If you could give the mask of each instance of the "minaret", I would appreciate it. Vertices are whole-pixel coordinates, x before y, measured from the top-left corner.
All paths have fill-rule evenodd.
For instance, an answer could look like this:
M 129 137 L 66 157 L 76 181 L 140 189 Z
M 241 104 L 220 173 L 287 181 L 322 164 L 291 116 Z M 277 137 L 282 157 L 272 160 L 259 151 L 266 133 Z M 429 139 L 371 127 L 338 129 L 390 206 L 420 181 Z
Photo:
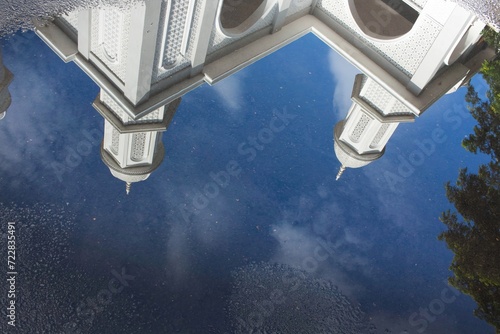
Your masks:
M 405 105 L 374 81 L 363 74 L 358 74 L 355 80 L 352 96 L 353 102 L 346 119 L 337 123 L 334 128 L 334 147 L 335 153 L 340 162 L 341 166 L 336 178 L 338 180 L 347 168 L 360 168 L 380 158 L 385 153 L 385 146 L 400 122 L 414 122 L 415 115 Z
M 6 112 L 9 107 L 11 103 L 11 96 L 8 87 L 11 82 L 13 78 L 12 74 L 3 64 L 2 53 L 0 49 L 0 120 L 6 117 Z
M 180 98 L 137 120 L 133 120 L 129 117 L 120 108 L 105 92 L 101 92 L 94 102 L 94 107 L 105 117 L 104 136 L 100 151 L 102 160 L 109 169 L 112 175 L 125 183 L 126 194 L 129 194 L 133 183 L 146 180 L 154 170 L 158 168 L 163 160 L 165 152 L 161 138 L 163 133 L 168 127 L 180 102 Z
M 477 43 L 484 25 L 475 15 L 448 0 L 416 1 L 399 0 L 397 10 L 385 1 L 254 1 L 255 5 L 234 7 L 226 0 L 200 1 L 191 0 L 165 1 L 149 0 L 125 8 L 103 7 L 76 11 L 37 26 L 37 34 L 66 62 L 72 61 L 84 70 L 102 89 L 94 104 L 107 121 L 102 152 L 103 159 L 116 177 L 124 181 L 128 192 L 133 182 L 145 179 L 163 154 L 159 129 L 165 122 L 162 106 L 167 105 L 205 82 L 212 85 L 309 32 L 316 35 L 365 74 L 357 78 L 353 96 L 353 104 L 346 119 L 335 126 L 335 151 L 342 164 L 338 177 L 348 168 L 357 168 L 368 164 L 383 155 L 386 144 L 399 123 L 411 121 L 459 82 L 467 78 L 484 60 L 494 56 L 494 50 L 478 51 L 472 58 L 467 56 Z M 233 22 L 224 16 L 230 8 Z M 373 11 L 384 14 L 374 18 Z
M 133 183 L 146 180 L 156 168 L 158 168 L 163 160 L 165 153 L 161 138 L 162 134 L 160 131 L 121 133 L 110 123 L 106 119 L 105 124 L 104 139 L 101 148 L 101 157 L 103 161 L 108 167 L 112 175 L 118 179 L 125 182 L 125 187 L 127 196 Z

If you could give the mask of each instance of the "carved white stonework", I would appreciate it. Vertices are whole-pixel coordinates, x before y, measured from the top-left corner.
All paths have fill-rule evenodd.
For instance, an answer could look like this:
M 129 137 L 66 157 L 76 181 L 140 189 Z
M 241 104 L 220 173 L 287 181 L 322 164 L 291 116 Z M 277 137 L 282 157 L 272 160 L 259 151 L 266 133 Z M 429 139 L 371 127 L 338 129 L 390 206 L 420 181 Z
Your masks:
M 388 140 L 399 124 L 398 122 L 388 123 L 382 123 L 365 110 L 358 105 L 354 104 L 351 109 L 345 122 L 344 129 L 340 135 L 340 139 L 354 149 L 358 154 L 375 153 L 380 153 L 384 148 Z
M 120 167 L 125 169 L 131 167 L 144 166 L 152 163 L 159 139 L 161 142 L 161 134 L 155 131 L 145 132 L 123 133 L 119 133 L 113 125 L 107 121 L 105 121 L 103 148 L 113 157 Z
M 124 83 L 125 77 L 127 64 L 128 48 L 130 21 L 132 13 L 128 10 L 107 7 L 99 10 L 93 10 L 91 32 L 91 52 L 102 62 Z
M 161 78 L 174 69 L 178 70 L 180 65 L 184 67 L 188 64 L 187 60 L 182 54 L 183 40 L 189 36 L 190 26 L 186 26 L 188 11 L 190 7 L 190 1 L 177 0 L 174 0 L 163 3 L 164 8 L 161 20 L 162 24 L 161 38 L 159 40 L 161 56 L 158 60 L 157 71 L 158 69 L 158 78 Z M 188 21 L 192 21 L 190 17 Z
M 105 92 L 101 90 L 100 97 L 101 101 L 104 105 L 119 118 L 124 125 L 137 124 L 157 123 L 163 121 L 165 107 L 163 106 L 155 110 L 147 115 L 136 120 L 132 119 L 116 102 L 112 97 Z
M 157 82 L 189 66 L 189 59 L 190 51 L 193 46 L 193 40 L 197 37 L 193 34 L 199 22 L 202 5 L 202 1 L 197 0 L 184 1 L 180 0 L 163 2 L 160 20 L 159 36 L 162 36 L 157 41 L 157 45 L 155 53 L 155 66 L 153 74 L 153 82 Z
M 355 21 L 351 13 L 349 6 L 349 1 L 343 0 L 320 0 L 318 4 L 318 8 L 345 28 L 360 40 L 405 73 L 409 78 L 413 75 L 424 58 L 443 26 L 427 15 L 422 15 L 418 18 L 410 32 L 394 41 L 377 41 L 366 36 Z M 379 22 L 374 17 L 374 22 L 378 24 L 384 24 Z
M 466 57 L 476 44 L 485 25 L 467 10 L 448 0 L 258 0 L 251 3 L 244 0 L 147 0 L 127 9 L 102 7 L 64 15 L 54 23 L 38 28 L 37 33 L 63 60 L 76 62 L 102 88 L 93 105 L 107 119 L 101 156 L 114 175 L 128 183 L 133 179 L 143 179 L 160 164 L 164 152 L 159 133 L 165 130 L 174 114 L 170 108 L 182 96 L 204 83 L 214 84 L 280 48 L 309 33 L 314 34 L 359 69 L 364 75 L 357 77 L 353 91 L 353 103 L 346 119 L 335 126 L 334 147 L 344 169 L 364 166 L 381 157 L 388 141 L 400 122 L 411 122 L 441 96 L 456 89 L 478 69 L 477 63 Z M 493 56 L 491 49 L 473 51 L 485 59 Z
M 379 152 L 381 148 L 385 146 L 385 145 L 386 141 L 381 140 L 390 137 L 388 134 L 389 127 L 392 126 L 388 123 L 385 123 L 380 127 L 375 136 L 370 144 L 370 148 L 379 150 Z M 394 133 L 395 128 L 391 129 Z
M 240 39 L 268 26 L 271 26 L 274 16 L 277 14 L 278 4 L 276 0 L 265 0 L 261 6 L 267 6 L 266 10 L 263 13 L 262 17 L 249 28 L 235 36 L 233 36 L 223 29 L 221 23 L 221 16 L 222 2 L 220 2 L 219 8 L 212 32 L 208 54 L 210 54 Z
M 362 88 L 359 96 L 383 115 L 411 115 L 412 113 L 410 109 L 389 92 L 373 80 L 369 78 L 365 77 L 362 83 Z

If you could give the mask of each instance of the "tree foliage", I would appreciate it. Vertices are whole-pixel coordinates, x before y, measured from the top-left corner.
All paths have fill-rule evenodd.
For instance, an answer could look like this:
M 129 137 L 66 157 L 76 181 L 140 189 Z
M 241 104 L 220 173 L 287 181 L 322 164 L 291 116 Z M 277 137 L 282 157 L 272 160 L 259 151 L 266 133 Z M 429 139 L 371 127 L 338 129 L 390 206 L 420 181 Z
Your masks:
M 469 86 L 466 98 L 470 112 L 476 120 L 478 124 L 473 129 L 474 133 L 465 138 L 462 143 L 463 147 L 473 153 L 481 152 L 490 155 L 494 161 L 498 161 L 498 157 L 500 157 L 500 105 L 497 112 L 492 104 L 493 100 L 490 96 L 489 101 L 484 101 L 479 98 L 478 94 L 473 86 Z M 495 103 L 500 104 L 500 98 L 495 99 Z M 500 86 L 499 89 L 495 94 L 500 94 Z M 500 74 L 500 65 L 498 70 Z
M 474 86 L 470 85 L 466 96 L 466 102 L 471 113 L 478 123 L 474 128 L 474 133 L 465 138 L 462 143 L 463 147 L 469 151 L 475 153 L 479 151 L 486 154 L 491 155 L 493 160 L 497 162 L 500 155 L 500 143 L 499 139 L 500 129 L 500 57 L 493 60 L 484 62 L 481 69 L 481 73 L 489 88 L 486 94 L 487 100 L 485 101 L 480 98 Z M 499 52 L 500 48 L 500 35 L 491 29 L 487 29 L 483 32 L 483 36 L 487 42 Z
M 437 238 L 446 242 L 448 247 L 454 252 L 454 257 L 450 268 L 455 275 L 449 281 L 455 287 L 474 298 L 478 305 L 475 314 L 496 327 L 498 333 L 500 333 L 500 164 L 498 160 L 500 152 L 500 59 L 484 62 L 481 72 L 489 88 L 485 100 L 481 99 L 473 86 L 469 86 L 466 98 L 470 112 L 477 122 L 473 133 L 463 140 L 462 146 L 472 153 L 480 152 L 490 156 L 491 160 L 488 164 L 480 166 L 477 174 L 471 173 L 465 168 L 460 170 L 455 186 L 449 182 L 445 185 L 447 198 L 454 206 L 457 212 L 445 211 L 439 219 L 449 228 Z M 500 35 L 491 30 L 485 30 L 484 37 L 498 52 L 500 43 Z
M 454 277 L 450 279 L 450 283 L 463 292 L 470 295 L 476 300 L 478 307 L 475 314 L 500 329 L 500 169 L 498 164 L 490 163 L 480 167 L 478 174 L 468 173 L 467 169 L 461 169 L 456 185 L 446 184 L 447 196 L 464 220 L 459 220 L 458 215 L 452 211 L 443 212 L 440 219 L 449 228 L 437 238 L 445 241 L 450 249 L 455 253 L 450 269 L 454 272 Z

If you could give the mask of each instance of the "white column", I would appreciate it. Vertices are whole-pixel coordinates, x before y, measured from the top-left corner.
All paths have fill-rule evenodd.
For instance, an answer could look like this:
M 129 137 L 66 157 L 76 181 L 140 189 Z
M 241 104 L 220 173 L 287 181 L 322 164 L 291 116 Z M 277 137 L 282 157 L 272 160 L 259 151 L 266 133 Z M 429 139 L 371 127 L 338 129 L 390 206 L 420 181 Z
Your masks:
M 158 30 L 160 15 L 162 1 L 150 0 L 137 4 L 132 10 L 132 16 L 130 26 L 130 32 L 127 61 L 127 70 L 125 80 L 124 95 L 134 105 L 139 103 L 143 99 L 148 97 L 151 87 L 153 69 L 156 46 L 158 35 Z
M 345 124 L 344 130 L 340 136 L 340 140 L 352 147 L 358 154 L 377 153 L 382 152 L 386 144 L 396 129 L 399 124 L 398 122 L 383 123 L 378 120 L 356 103 L 354 101 Z
M 79 11 L 78 16 L 78 50 L 80 54 L 88 60 L 90 56 L 91 40 L 91 10 L 89 9 Z
M 201 72 L 201 67 L 205 62 L 208 50 L 210 39 L 214 25 L 219 3 L 223 0 L 203 0 L 201 11 L 202 15 L 200 21 L 196 30 L 190 32 L 195 36 L 190 57 L 191 65 L 193 69 L 193 74 L 197 74 L 197 72 Z
M 273 33 L 278 31 L 283 27 L 287 14 L 288 10 L 290 7 L 292 0 L 279 0 L 278 3 L 279 5 L 278 12 L 275 17 L 273 23 Z
M 103 148 L 113 157 L 120 167 L 126 169 L 126 168 L 151 165 L 153 162 L 155 152 L 158 144 L 161 139 L 161 132 L 155 131 L 143 132 L 121 133 L 110 123 L 106 119 L 105 122 Z

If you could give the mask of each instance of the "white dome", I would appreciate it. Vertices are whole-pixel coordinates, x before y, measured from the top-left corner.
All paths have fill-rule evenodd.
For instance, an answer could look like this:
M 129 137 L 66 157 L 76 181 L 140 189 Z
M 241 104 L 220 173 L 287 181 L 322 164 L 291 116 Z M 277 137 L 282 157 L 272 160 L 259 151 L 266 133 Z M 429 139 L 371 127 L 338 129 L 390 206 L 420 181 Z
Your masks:
M 4 117 L 5 119 L 6 113 L 6 111 L 2 111 L 4 112 L 0 112 L 0 119 L 1 121 Z

